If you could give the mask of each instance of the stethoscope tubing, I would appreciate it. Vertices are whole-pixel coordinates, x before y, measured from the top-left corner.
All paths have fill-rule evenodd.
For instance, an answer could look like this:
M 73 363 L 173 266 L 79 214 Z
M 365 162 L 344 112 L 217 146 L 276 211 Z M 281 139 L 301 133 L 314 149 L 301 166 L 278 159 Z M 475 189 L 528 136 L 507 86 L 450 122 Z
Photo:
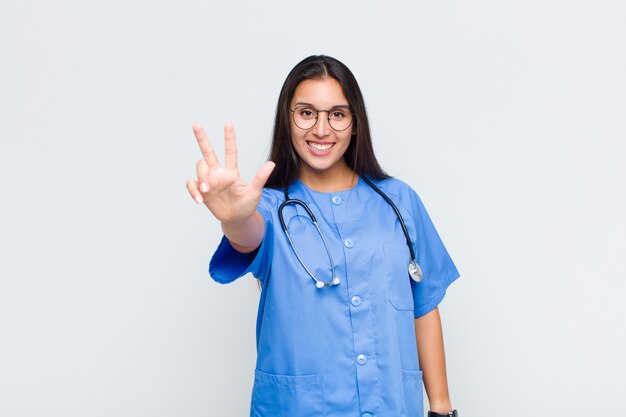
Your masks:
M 339 283 L 339 279 L 335 275 L 335 266 L 329 246 L 324 236 L 314 215 L 306 203 L 301 200 L 289 198 L 287 190 L 285 188 L 285 196 L 286 200 L 280 205 L 278 210 L 279 214 L 279 221 L 298 260 L 310 277 L 315 281 L 318 288 L 325 286 L 337 285 Z M 284 220 L 282 212 L 285 206 L 291 204 L 300 205 L 306 211 L 315 227 L 322 240 L 331 264 L 331 281 L 325 282 L 318 280 L 315 276 L 309 269 L 303 261 L 294 244 Z
M 409 249 L 412 261 L 416 259 L 411 240 L 403 218 L 397 207 L 389 197 L 372 182 L 364 176 L 360 176 L 363 180 L 383 198 L 392 208 L 395 212 L 400 224 L 406 239 L 407 245 Z
M 278 207 L 279 220 L 291 247 L 300 263 L 308 274 L 315 282 L 318 288 L 322 288 L 328 286 L 339 285 L 340 279 L 335 276 L 335 265 L 328 244 L 314 215 L 306 203 L 301 200 L 289 198 L 288 187 L 284 189 L 285 201 Z M 318 280 L 305 264 L 297 250 L 290 235 L 282 213 L 285 206 L 291 204 L 299 205 L 306 211 L 315 227 L 322 240 L 331 264 L 331 280 L 327 282 Z M 358 175 L 362 179 L 390 205 L 394 211 L 396 215 L 406 239 L 406 243 L 410 252 L 411 260 L 408 267 L 411 278 L 416 282 L 420 282 L 422 278 L 422 270 L 417 262 L 410 237 L 403 218 L 398 208 L 388 196 L 370 180 L 364 176 Z

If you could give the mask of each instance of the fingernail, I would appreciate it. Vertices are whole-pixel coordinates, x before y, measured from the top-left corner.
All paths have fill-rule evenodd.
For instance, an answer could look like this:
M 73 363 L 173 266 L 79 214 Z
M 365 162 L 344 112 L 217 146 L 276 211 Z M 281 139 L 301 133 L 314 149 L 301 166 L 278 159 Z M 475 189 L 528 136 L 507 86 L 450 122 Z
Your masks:
M 195 201 L 199 204 L 203 203 L 203 198 L 200 196 L 196 196 L 195 199 Z
M 208 190 L 208 188 L 206 184 L 205 183 L 201 183 L 200 188 L 201 191 L 203 192 L 207 192 Z

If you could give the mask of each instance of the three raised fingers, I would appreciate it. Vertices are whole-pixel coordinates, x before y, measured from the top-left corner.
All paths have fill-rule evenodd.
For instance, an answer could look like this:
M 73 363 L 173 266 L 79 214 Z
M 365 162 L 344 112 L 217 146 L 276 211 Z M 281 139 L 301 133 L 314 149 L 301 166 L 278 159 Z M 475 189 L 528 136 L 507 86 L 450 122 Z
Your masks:
M 208 180 L 210 169 L 219 167 L 219 162 L 214 151 L 209 142 L 205 132 L 200 123 L 193 124 L 193 130 L 204 158 L 198 161 L 196 167 L 198 180 L 188 180 L 186 184 L 191 197 L 198 203 L 202 203 L 204 200 L 202 193 L 209 192 L 209 184 Z M 227 123 L 224 128 L 225 148 L 225 167 L 228 169 L 237 169 L 237 147 L 234 127 L 231 123 Z M 258 198 L 261 194 L 263 188 L 275 166 L 272 161 L 267 161 L 257 172 L 251 183 L 251 187 Z

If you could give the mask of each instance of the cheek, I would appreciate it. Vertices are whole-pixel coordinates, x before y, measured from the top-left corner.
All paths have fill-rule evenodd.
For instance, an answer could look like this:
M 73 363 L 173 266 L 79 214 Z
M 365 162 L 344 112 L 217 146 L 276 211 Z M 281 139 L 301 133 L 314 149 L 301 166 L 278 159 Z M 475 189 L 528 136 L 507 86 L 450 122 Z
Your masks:
M 349 132 L 342 136 L 342 138 L 343 140 L 347 147 L 354 139 L 355 141 L 355 138 L 352 132 Z
M 300 133 L 297 131 L 292 129 L 291 136 L 291 142 L 294 147 L 296 147 L 300 145 L 304 142 L 305 142 L 304 138 L 304 134 Z
M 303 149 L 303 147 L 306 143 L 303 138 L 299 135 L 295 133 L 292 133 L 291 138 L 291 146 L 294 151 L 295 151 L 296 155 L 300 158 L 302 157 Z

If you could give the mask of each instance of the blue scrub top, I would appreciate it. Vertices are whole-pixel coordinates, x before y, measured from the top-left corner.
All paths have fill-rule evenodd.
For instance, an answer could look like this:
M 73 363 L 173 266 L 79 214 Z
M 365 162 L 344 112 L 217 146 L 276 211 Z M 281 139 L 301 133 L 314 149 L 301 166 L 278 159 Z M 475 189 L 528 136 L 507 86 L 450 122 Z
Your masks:
M 249 254 L 238 253 L 224 237 L 209 264 L 209 274 L 216 282 L 229 283 L 249 272 L 258 278 L 262 286 L 256 327 L 257 359 L 251 403 L 250 417 L 374 417 L 378 416 L 415 417 L 423 415 L 422 374 L 419 366 L 414 327 L 414 320 L 435 308 L 443 298 L 447 288 L 459 275 L 418 196 L 408 185 L 397 179 L 391 178 L 373 182 L 386 193 L 400 210 L 413 243 L 417 261 L 424 272 L 420 284 L 411 280 L 407 271 L 410 255 L 399 221 L 390 205 L 361 179 L 349 190 L 329 193 L 314 191 L 297 180 L 289 189 L 289 197 L 305 201 L 315 216 L 331 250 L 340 285 L 318 289 L 297 259 L 280 225 L 277 208 L 284 200 L 283 190 L 265 189 L 257 209 L 265 220 L 265 236 L 258 250 Z M 287 205 L 282 213 L 296 247 L 304 262 L 318 279 L 326 282 L 330 280 L 330 262 L 322 241 L 305 211 L 300 206 Z

